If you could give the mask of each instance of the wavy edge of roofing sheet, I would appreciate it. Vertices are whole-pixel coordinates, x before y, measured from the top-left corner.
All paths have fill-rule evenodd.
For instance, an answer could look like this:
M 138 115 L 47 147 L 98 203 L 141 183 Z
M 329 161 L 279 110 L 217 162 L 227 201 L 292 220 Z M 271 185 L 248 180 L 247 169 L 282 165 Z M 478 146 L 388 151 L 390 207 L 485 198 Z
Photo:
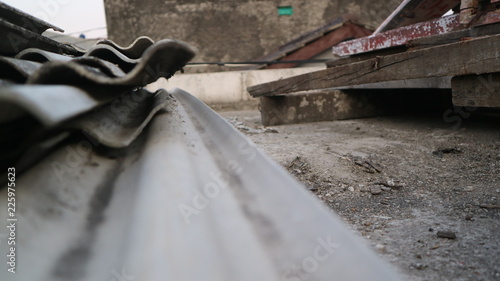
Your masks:
M 28 116 L 29 128 L 36 129 L 25 142 L 19 142 L 19 149 L 4 148 L 10 150 L 2 159 L 2 166 L 17 163 L 12 161 L 18 157 L 20 168 L 27 168 L 65 138 L 54 137 L 58 141 L 47 141 L 63 131 L 80 131 L 93 140 L 110 147 L 123 147 L 129 145 L 141 132 L 161 106 L 145 107 L 135 100 L 135 105 L 145 111 L 145 116 L 135 120 L 124 118 L 114 119 L 114 128 L 124 125 L 124 130 L 116 130 L 103 136 L 95 133 L 98 127 L 97 116 L 104 116 L 105 108 L 113 115 L 112 109 L 119 108 L 122 99 L 128 98 L 129 103 L 135 92 L 146 93 L 138 88 L 154 81 L 161 77 L 170 78 L 188 62 L 197 52 L 187 43 L 176 40 L 167 39 L 154 42 L 149 37 L 138 37 L 130 46 L 122 47 L 109 40 L 98 43 L 85 54 L 76 57 L 63 55 L 52 50 L 29 47 L 16 54 L 14 58 L 6 56 L 0 56 L 2 87 L 0 91 L 0 99 L 4 104 L 3 108 L 11 107 L 9 112 L 19 117 Z M 8 117 L 2 116 L 0 123 L 2 130 L 17 130 L 16 137 L 28 136 L 26 130 L 19 130 L 8 124 Z M 162 94 L 146 92 L 152 98 L 161 99 Z M 132 67 L 124 70 L 119 66 L 127 63 Z M 36 156 L 29 159 L 23 151 Z M 72 102 L 82 103 L 72 107 Z M 129 58 L 126 54 L 134 56 Z
M 177 71 L 181 69 L 190 60 L 194 57 L 196 51 L 189 44 L 177 40 L 166 39 L 156 42 L 145 50 L 141 57 L 132 68 L 121 77 L 110 77 L 83 64 L 76 58 L 65 62 L 57 61 L 50 61 L 42 65 L 43 66 L 30 76 L 27 82 L 29 84 L 52 84 L 60 82 L 77 85 L 86 83 L 90 83 L 104 85 L 118 85 L 143 86 L 155 81 L 160 77 L 169 78 Z M 111 68 L 103 64 L 101 67 L 108 68 L 110 74 L 114 71 Z M 110 50 L 111 47 L 107 46 L 106 49 Z M 104 61 L 109 61 L 103 58 Z M 95 56 L 88 56 L 89 58 Z
M 112 40 L 104 39 L 97 42 L 95 46 L 91 47 L 87 53 L 87 55 L 96 49 L 104 45 L 109 45 L 114 49 L 118 51 L 127 57 L 131 59 L 137 59 L 141 57 L 145 50 L 155 43 L 150 37 L 146 36 L 140 36 L 134 40 L 131 44 L 127 46 L 123 46 L 119 45 Z

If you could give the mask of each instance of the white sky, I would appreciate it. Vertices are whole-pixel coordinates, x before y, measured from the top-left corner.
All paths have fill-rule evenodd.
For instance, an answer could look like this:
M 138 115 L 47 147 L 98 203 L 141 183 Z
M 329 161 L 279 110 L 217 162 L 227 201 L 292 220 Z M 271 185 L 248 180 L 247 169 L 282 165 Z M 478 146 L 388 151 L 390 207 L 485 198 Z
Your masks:
M 107 36 L 105 14 L 103 0 L 3 0 L 1 1 L 20 10 L 37 17 L 65 30 L 64 34 L 68 34 L 74 36 L 78 36 L 83 30 L 86 38 L 104 38 Z M 97 29 L 90 31 L 85 30 Z

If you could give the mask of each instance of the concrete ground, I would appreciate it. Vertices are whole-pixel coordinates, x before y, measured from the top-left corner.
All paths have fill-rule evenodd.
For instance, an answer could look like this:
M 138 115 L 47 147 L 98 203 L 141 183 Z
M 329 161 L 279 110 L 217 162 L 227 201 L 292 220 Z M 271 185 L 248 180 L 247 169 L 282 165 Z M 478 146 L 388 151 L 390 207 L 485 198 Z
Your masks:
M 268 128 L 261 127 L 259 111 L 232 111 L 219 113 L 243 132 L 276 161 L 286 168 L 314 194 L 337 213 L 355 232 L 366 238 L 378 254 L 396 267 L 409 280 L 500 280 L 500 132 L 499 128 L 500 118 L 498 113 L 475 111 L 471 115 L 440 112 L 417 116 L 397 116 L 279 126 Z

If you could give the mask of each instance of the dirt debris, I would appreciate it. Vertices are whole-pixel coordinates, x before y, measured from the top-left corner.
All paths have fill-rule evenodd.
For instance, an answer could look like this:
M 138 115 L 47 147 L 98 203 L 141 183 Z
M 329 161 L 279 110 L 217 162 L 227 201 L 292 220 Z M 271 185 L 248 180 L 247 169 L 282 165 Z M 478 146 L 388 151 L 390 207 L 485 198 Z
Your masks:
M 437 157 L 441 158 L 445 155 L 443 154 L 458 154 L 462 153 L 462 150 L 459 148 L 451 147 L 453 148 L 439 148 L 431 153 Z
M 438 231 L 436 235 L 438 236 L 436 237 L 451 239 L 455 239 L 457 238 L 455 232 L 451 231 Z
M 239 130 L 244 133 L 249 134 L 271 133 L 280 133 L 275 129 L 270 127 L 258 126 L 254 128 L 247 126 L 244 122 L 240 121 L 238 121 L 238 117 L 233 117 L 225 119 Z
M 279 133 L 247 134 L 258 146 L 284 167 L 336 213 L 360 235 L 367 239 L 377 253 L 384 259 L 396 266 L 407 280 L 500 280 L 500 209 L 500 133 L 498 129 L 499 117 L 474 118 L 477 114 L 463 121 L 462 127 L 458 129 L 443 121 L 442 114 L 431 115 L 373 118 L 280 126 L 274 127 Z M 224 117 L 236 117 L 252 128 L 260 128 L 260 113 L 256 111 L 222 112 Z M 448 231 L 452 229 L 456 239 L 443 239 L 437 235 L 438 231 Z

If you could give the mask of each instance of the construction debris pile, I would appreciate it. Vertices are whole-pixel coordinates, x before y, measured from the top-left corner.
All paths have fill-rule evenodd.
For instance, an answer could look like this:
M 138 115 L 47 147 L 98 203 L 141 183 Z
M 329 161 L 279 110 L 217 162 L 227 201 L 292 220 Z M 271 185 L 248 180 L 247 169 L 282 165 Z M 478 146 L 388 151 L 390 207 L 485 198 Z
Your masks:
M 351 89 L 417 89 L 422 94 L 437 89 L 451 90 L 456 113 L 460 114 L 458 107 L 500 107 L 499 90 L 500 57 L 498 53 L 500 38 L 500 18 L 499 1 L 458 1 L 405 0 L 382 24 L 372 35 L 339 43 L 333 47 L 333 53 L 337 58 L 326 62 L 327 69 L 249 87 L 248 91 L 254 97 L 260 97 L 264 125 L 270 125 L 376 116 L 374 108 L 380 105 L 351 93 Z M 299 106 L 302 100 L 306 100 L 313 108 Z M 448 15 L 443 15 L 452 8 L 458 12 Z M 360 110 L 348 110 L 351 106 Z

